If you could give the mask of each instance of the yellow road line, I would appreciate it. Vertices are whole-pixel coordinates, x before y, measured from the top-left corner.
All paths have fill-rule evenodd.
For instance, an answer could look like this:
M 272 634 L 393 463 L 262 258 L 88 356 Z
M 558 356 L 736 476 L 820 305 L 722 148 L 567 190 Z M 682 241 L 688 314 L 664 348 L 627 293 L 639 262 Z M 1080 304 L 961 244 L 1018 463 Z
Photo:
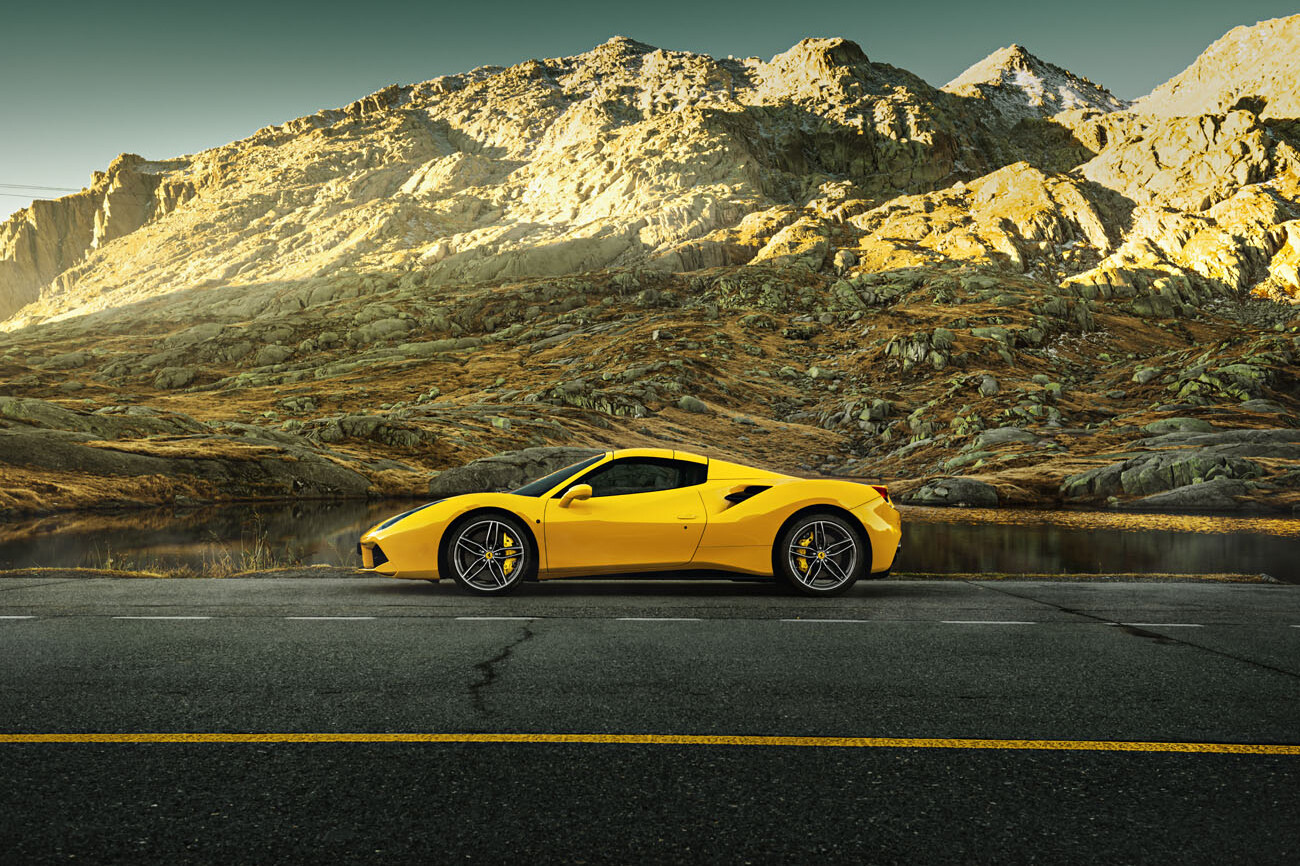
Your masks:
M 315 743 L 437 743 L 675 745 L 688 746 L 767 746 L 839 748 L 968 749 L 1196 753 L 1300 756 L 1300 745 L 1224 743 L 1063 740 L 910 738 L 641 734 L 524 733 L 12 733 L 0 735 L 0 745 L 15 744 L 179 743 L 184 744 Z

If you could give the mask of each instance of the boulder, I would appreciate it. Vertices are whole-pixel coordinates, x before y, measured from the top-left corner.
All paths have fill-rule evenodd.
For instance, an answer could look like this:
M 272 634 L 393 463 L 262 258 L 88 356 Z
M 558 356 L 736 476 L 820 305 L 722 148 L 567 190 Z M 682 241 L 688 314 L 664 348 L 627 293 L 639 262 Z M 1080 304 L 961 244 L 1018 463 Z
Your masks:
M 1239 510 L 1243 504 L 1236 498 L 1250 493 L 1251 486 L 1246 482 L 1229 478 L 1217 478 L 1209 481 L 1181 486 L 1164 492 L 1124 503 L 1119 507 L 1135 510 L 1149 509 L 1164 510 L 1196 510 L 1216 511 Z
M 1259 464 L 1239 456 L 1224 454 L 1211 449 L 1180 448 L 1168 451 L 1138 454 L 1125 460 L 1092 469 L 1065 479 L 1061 486 L 1061 496 L 1067 500 L 1111 497 L 1123 493 L 1135 496 L 1147 496 L 1220 478 L 1238 479 L 1261 477 L 1265 471 Z
M 1015 443 L 1035 443 L 1039 441 L 1039 437 L 1030 432 L 1018 427 L 1002 427 L 983 431 L 976 438 L 970 447 L 975 450 L 985 450 L 995 447 Z
M 709 407 L 701 400 L 691 395 L 683 395 L 678 402 L 678 408 L 688 412 L 699 414 L 706 414 L 710 412 Z
M 0 395 L 0 418 L 36 427 L 51 429 L 86 431 L 90 429 L 89 420 L 82 415 L 45 401 L 29 398 L 15 398 Z
M 162 368 L 154 379 L 154 387 L 159 390 L 175 390 L 189 385 L 194 379 L 196 375 L 192 368 L 171 366 Z
M 1300 446 L 1300 429 L 1284 428 L 1266 429 L 1216 429 L 1211 432 L 1177 433 L 1168 433 L 1139 440 L 1132 444 L 1145 448 L 1199 448 L 1219 454 L 1230 454 L 1238 456 L 1286 456 L 1293 453 L 1295 448 Z
M 413 424 L 386 416 L 357 414 L 340 416 L 311 422 L 308 426 L 312 437 L 326 443 L 335 443 L 347 440 L 366 440 L 401 448 L 416 448 L 436 440 L 436 433 Z
M 278 345 L 267 345 L 258 351 L 253 362 L 255 366 L 267 366 L 282 363 L 288 359 L 294 354 L 294 350 L 290 347 Z
M 954 506 L 997 507 L 999 500 L 996 490 L 992 485 L 974 479 L 959 477 L 937 479 L 929 482 L 902 498 L 906 504 L 932 506 Z
M 1157 434 L 1176 433 L 1180 432 L 1191 433 L 1207 433 L 1212 432 L 1216 429 L 1209 423 L 1199 419 L 1191 418 L 1169 418 L 1155 421 L 1147 424 L 1142 427 L 1143 432 Z
M 46 361 L 44 365 L 47 369 L 56 370 L 63 370 L 80 368 L 85 366 L 94 358 L 91 353 L 82 351 L 71 352 L 58 354 Z
M 601 453 L 598 449 L 561 446 L 547 446 L 530 448 L 493 455 L 475 460 L 463 466 L 446 470 L 430 481 L 429 495 L 444 497 L 474 492 L 505 491 L 514 489 L 566 466 Z
M 1245 411 L 1261 413 L 1285 413 L 1287 410 L 1281 405 L 1274 401 L 1266 399 L 1251 399 L 1240 404 L 1239 408 Z

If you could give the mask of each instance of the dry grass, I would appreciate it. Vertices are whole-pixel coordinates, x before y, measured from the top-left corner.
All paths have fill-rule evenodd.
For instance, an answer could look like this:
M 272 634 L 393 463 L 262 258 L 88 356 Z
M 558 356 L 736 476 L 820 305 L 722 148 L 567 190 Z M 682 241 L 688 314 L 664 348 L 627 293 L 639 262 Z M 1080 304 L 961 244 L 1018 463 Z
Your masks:
M 301 559 L 288 555 L 272 546 L 265 526 L 255 514 L 253 525 L 242 534 L 238 542 L 232 542 L 211 534 L 209 544 L 204 547 L 197 563 L 182 562 L 160 555 L 143 555 L 114 550 L 110 544 L 92 549 L 83 567 L 90 570 L 146 576 L 218 578 L 283 569 L 304 567 Z

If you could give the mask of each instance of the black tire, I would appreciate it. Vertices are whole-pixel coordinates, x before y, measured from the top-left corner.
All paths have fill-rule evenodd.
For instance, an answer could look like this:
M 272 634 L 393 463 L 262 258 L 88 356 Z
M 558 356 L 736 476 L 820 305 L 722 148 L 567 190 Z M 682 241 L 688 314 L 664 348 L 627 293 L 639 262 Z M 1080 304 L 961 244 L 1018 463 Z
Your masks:
M 478 595 L 500 595 L 514 590 L 520 583 L 537 573 L 537 551 L 532 536 L 516 517 L 496 512 L 488 512 L 471 516 L 455 524 L 444 537 L 439 565 L 441 575 L 450 577 L 465 590 Z
M 805 595 L 825 597 L 841 595 L 870 570 L 870 548 L 858 530 L 842 517 L 828 512 L 811 512 L 800 516 L 786 527 L 776 541 L 773 556 L 776 574 L 795 590 Z

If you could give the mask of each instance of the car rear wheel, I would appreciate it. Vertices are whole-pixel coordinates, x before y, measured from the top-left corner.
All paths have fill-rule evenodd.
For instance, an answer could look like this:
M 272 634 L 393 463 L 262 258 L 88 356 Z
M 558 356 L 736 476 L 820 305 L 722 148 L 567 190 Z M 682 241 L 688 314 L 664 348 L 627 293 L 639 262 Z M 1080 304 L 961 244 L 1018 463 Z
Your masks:
M 536 570 L 536 552 L 530 535 L 515 518 L 497 514 L 485 514 L 465 521 L 452 529 L 443 551 L 441 567 L 444 575 L 450 575 L 461 587 L 478 594 L 499 594 L 512 590 Z
M 841 517 L 830 513 L 810 513 L 797 519 L 779 536 L 774 556 L 777 574 L 795 589 L 804 594 L 816 596 L 834 596 L 846 591 L 866 572 L 869 552 L 855 529 Z

